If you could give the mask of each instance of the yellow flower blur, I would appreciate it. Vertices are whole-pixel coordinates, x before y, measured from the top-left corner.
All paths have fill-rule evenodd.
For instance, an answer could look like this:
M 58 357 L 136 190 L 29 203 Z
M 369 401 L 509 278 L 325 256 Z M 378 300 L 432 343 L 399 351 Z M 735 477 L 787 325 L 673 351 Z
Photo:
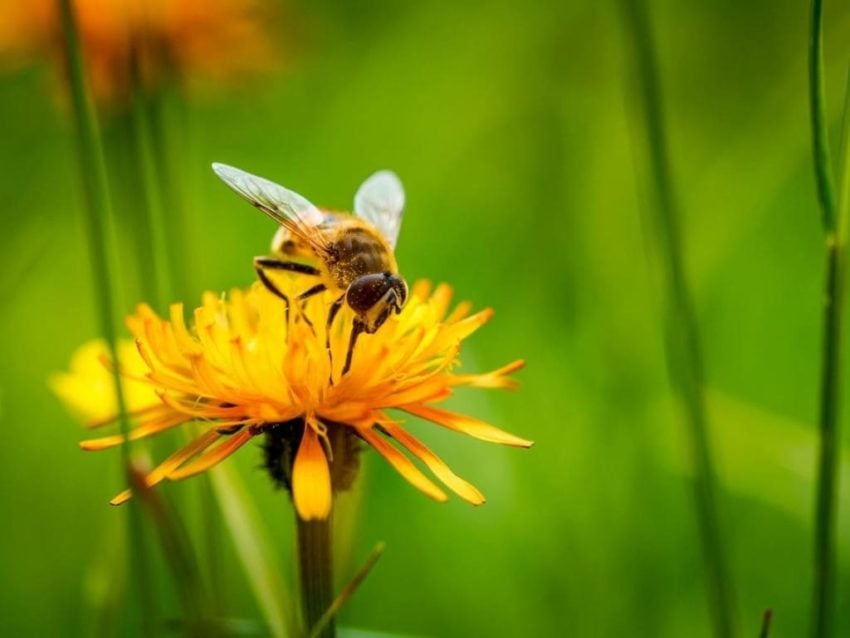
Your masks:
M 109 353 L 104 340 L 97 339 L 88 342 L 78 348 L 71 359 L 69 372 L 55 373 L 50 377 L 49 384 L 54 393 L 68 406 L 72 413 L 89 427 L 94 427 L 114 421 L 117 410 L 113 376 L 106 367 L 109 363 Z M 155 389 L 147 382 L 126 379 L 123 385 L 125 403 L 131 412 L 155 403 L 158 399 Z M 130 340 L 122 340 L 117 344 L 118 356 L 122 369 L 138 379 L 147 372 L 146 364 L 139 354 L 135 343 Z
M 330 334 L 331 357 L 326 348 L 325 322 L 332 297 L 318 295 L 286 321 L 283 304 L 258 283 L 245 291 L 233 290 L 226 299 L 207 292 L 190 328 L 184 322 L 182 305 L 173 305 L 168 320 L 160 318 L 145 304 L 127 321 L 147 370 L 142 374 L 124 368 L 126 378 L 147 384 L 156 391 L 155 401 L 130 407 L 135 423 L 129 435 L 134 440 L 151 436 L 190 421 L 200 423 L 204 432 L 155 468 L 146 478 L 151 487 L 164 479 L 178 480 L 205 471 L 272 427 L 301 428 L 291 474 L 293 501 L 302 519 L 325 518 L 331 510 L 333 496 L 329 460 L 334 458 L 327 427 L 341 425 L 374 448 L 406 479 L 434 500 L 446 501 L 446 493 L 424 474 L 404 451 L 419 461 L 449 489 L 472 504 L 484 503 L 484 497 L 476 488 L 453 473 L 445 463 L 405 429 L 389 411 L 400 411 L 482 440 L 521 447 L 533 444 L 481 421 L 437 406 L 457 387 L 510 388 L 516 384 L 508 375 L 524 365 L 520 360 L 486 374 L 458 374 L 454 372 L 461 343 L 491 317 L 489 309 L 469 316 L 470 305 L 461 303 L 450 312 L 451 289 L 443 284 L 432 291 L 428 282 L 417 283 L 403 312 L 389 319 L 376 334 L 360 337 L 348 373 L 341 375 L 353 318 L 348 309 L 342 310 Z M 84 450 L 98 450 L 122 444 L 121 434 L 83 441 Z M 129 489 L 111 501 L 116 505 L 130 497 Z

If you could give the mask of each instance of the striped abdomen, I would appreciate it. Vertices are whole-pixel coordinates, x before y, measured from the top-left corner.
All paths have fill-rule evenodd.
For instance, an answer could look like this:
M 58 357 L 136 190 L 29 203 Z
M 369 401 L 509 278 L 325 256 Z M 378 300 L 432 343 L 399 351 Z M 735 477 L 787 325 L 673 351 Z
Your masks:
M 384 239 L 373 229 L 360 223 L 348 223 L 340 225 L 332 234 L 333 238 L 329 245 L 328 255 L 326 261 L 329 276 L 335 286 L 344 291 L 352 281 L 364 275 L 375 273 L 389 272 L 395 274 L 397 270 L 397 265 L 392 251 Z

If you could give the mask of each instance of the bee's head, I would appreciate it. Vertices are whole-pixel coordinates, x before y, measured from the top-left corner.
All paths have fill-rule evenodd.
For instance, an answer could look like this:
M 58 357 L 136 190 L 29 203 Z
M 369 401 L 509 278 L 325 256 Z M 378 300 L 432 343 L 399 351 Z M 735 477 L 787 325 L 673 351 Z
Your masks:
M 408 291 L 405 281 L 399 276 L 392 273 L 386 272 L 366 275 L 359 277 L 350 284 L 346 293 L 346 302 L 365 325 L 365 331 L 370 334 L 376 332 L 394 310 L 398 314 L 406 303 Z

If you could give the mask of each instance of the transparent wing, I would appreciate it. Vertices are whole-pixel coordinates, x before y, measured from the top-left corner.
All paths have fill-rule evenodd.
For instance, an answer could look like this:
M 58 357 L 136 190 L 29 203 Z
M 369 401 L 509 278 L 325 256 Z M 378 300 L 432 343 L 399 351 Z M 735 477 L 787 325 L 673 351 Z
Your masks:
M 254 206 L 282 225 L 286 227 L 316 248 L 322 248 L 324 243 L 316 228 L 324 221 L 323 214 L 303 196 L 266 179 L 246 172 L 231 166 L 213 162 L 212 169 L 224 183 Z
M 372 223 L 384 236 L 394 249 L 399 235 L 405 201 L 405 194 L 401 182 L 395 173 L 386 170 L 377 172 L 364 181 L 355 195 L 354 208 L 356 215 Z

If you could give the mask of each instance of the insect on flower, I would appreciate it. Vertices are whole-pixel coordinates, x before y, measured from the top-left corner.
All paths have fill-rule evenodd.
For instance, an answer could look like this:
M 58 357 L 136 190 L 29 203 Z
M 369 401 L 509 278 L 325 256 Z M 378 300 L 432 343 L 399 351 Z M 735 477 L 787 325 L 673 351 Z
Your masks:
M 302 196 L 266 179 L 227 165 L 213 163 L 213 170 L 233 190 L 281 225 L 272 242 L 272 256 L 254 258 L 254 267 L 260 280 L 266 288 L 284 302 L 289 321 L 290 300 L 268 276 L 267 270 L 287 271 L 317 278 L 319 282 L 298 294 L 296 300 L 300 303 L 327 290 L 336 296 L 327 315 L 327 335 L 342 304 L 347 304 L 355 315 L 342 375 L 349 371 L 357 339 L 361 333 L 374 334 L 393 312 L 400 313 L 408 298 L 407 284 L 399 274 L 394 252 L 400 228 L 405 200 L 403 188 L 397 176 L 389 171 L 379 171 L 367 179 L 359 188 L 354 198 L 354 214 L 321 211 Z M 331 357 L 331 349 L 328 336 L 327 349 Z

